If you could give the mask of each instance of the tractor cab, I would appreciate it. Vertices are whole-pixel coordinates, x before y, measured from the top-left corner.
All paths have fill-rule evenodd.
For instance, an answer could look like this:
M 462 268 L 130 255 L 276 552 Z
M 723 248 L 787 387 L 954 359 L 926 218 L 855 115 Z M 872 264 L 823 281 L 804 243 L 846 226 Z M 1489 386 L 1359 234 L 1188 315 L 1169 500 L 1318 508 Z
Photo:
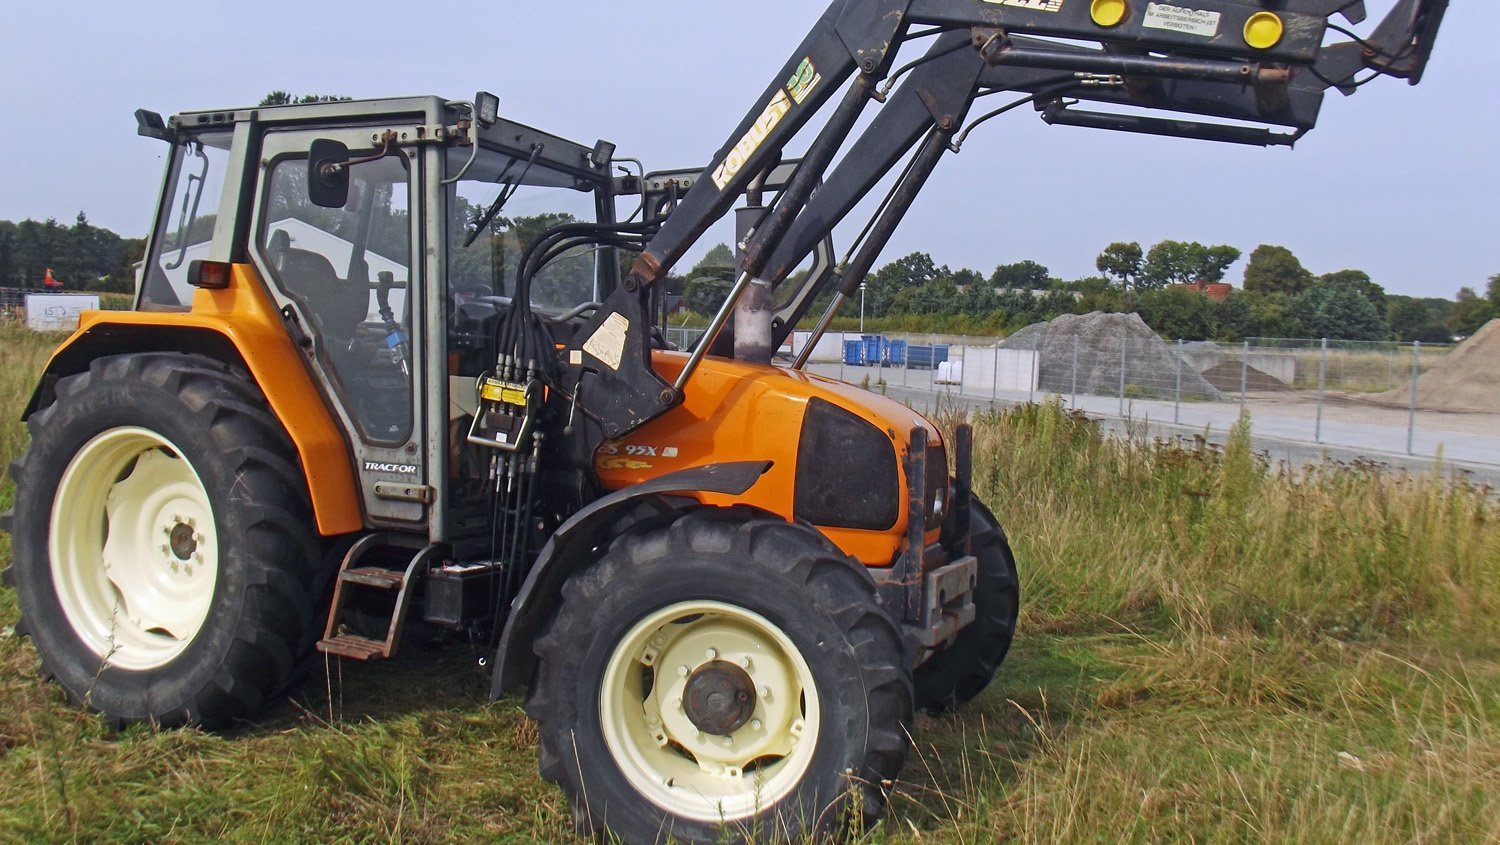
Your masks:
M 481 107 L 432 97 L 320 103 L 180 114 L 167 121 L 142 112 L 142 133 L 170 140 L 172 151 L 150 249 L 142 268 L 137 310 L 192 312 L 204 265 L 250 263 L 258 273 L 289 335 L 303 351 L 326 404 L 351 448 L 366 528 L 423 529 L 434 542 L 481 531 L 471 510 L 486 468 L 465 453 L 460 422 L 474 413 L 476 380 L 495 365 L 496 320 L 510 306 L 521 264 L 541 234 L 564 223 L 613 223 L 614 200 L 607 160 L 594 149 L 498 117 L 488 94 L 479 96 Z M 558 333 L 618 284 L 618 263 L 611 248 L 576 247 L 551 256 L 532 283 L 532 309 L 558 324 Z

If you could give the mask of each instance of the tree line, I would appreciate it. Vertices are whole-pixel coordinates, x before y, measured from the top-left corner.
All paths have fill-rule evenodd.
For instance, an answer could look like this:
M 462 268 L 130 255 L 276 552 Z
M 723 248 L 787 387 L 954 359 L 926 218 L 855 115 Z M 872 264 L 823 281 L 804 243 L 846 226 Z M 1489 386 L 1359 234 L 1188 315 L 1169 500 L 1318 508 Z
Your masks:
M 1316 276 L 1304 267 L 1291 250 L 1279 245 L 1260 245 L 1250 254 L 1242 281 L 1220 302 L 1185 284 L 1221 282 L 1243 253 L 1233 246 L 1165 240 L 1145 251 L 1139 243 L 1112 243 L 1098 255 L 1095 266 L 1100 275 L 1065 281 L 1054 276 L 1046 266 L 1030 260 L 998 265 L 987 277 L 975 270 L 938 265 L 927 252 L 915 252 L 883 266 L 870 276 L 863 292 L 863 313 L 885 330 L 927 330 L 960 333 L 1006 333 L 1067 313 L 1136 312 L 1155 330 L 1171 339 L 1237 341 L 1249 337 L 1305 337 L 1356 340 L 1447 342 L 1468 335 L 1500 315 L 1500 273 L 1490 278 L 1484 296 L 1471 287 L 1462 288 L 1455 300 L 1389 294 L 1364 271 L 1350 268 Z M 733 280 L 733 256 L 726 245 L 713 248 L 685 277 L 685 303 L 696 313 L 713 313 Z M 840 312 L 843 318 L 858 318 L 853 301 Z
M 80 211 L 73 226 L 67 227 L 50 218 L 41 222 L 29 219 L 16 222 L 0 220 L 0 287 L 19 288 L 42 288 L 48 269 L 67 289 L 112 292 L 129 292 L 134 290 L 134 264 L 140 261 L 144 252 L 144 239 L 124 238 L 107 229 L 90 224 L 85 213 Z

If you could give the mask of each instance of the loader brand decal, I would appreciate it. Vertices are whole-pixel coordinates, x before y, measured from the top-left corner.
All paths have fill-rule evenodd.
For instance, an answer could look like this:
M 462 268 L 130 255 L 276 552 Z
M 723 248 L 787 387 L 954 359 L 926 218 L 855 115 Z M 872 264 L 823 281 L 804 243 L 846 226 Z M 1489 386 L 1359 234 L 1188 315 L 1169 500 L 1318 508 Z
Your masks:
M 1143 22 L 1144 27 L 1212 38 L 1218 35 L 1221 13 L 1214 11 L 1207 11 L 1152 2 L 1147 4 Z
M 1059 12 L 1062 8 L 1064 0 L 983 0 L 983 2 L 1000 5 L 1037 11 L 1053 13 Z
M 785 90 L 778 90 L 757 121 L 718 167 L 713 172 L 713 181 L 722 190 L 741 171 L 748 160 L 761 145 L 772 131 L 789 112 L 792 104 Z
M 816 86 L 821 82 L 821 76 L 817 71 L 810 59 L 804 59 L 796 72 L 788 82 L 786 87 L 793 100 L 799 105 L 803 103 Z
M 792 106 L 802 104 L 823 79 L 810 58 L 804 58 L 796 71 L 786 84 L 784 89 L 777 92 L 756 122 L 720 165 L 713 170 L 712 177 L 717 187 L 722 190 L 743 168 L 749 159 L 791 110 Z
M 418 471 L 418 467 L 413 465 L 407 465 L 387 463 L 381 463 L 368 460 L 364 462 L 364 470 L 368 472 L 374 472 L 405 475 L 416 475 Z

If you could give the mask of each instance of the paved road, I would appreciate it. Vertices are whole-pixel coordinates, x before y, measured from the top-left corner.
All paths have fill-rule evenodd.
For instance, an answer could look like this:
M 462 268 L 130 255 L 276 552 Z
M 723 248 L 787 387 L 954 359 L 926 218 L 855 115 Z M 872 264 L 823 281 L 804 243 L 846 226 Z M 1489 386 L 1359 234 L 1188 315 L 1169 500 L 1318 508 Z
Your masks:
M 1408 455 L 1408 412 L 1336 396 L 1324 404 L 1320 422 L 1315 398 L 1279 395 L 1252 396 L 1246 406 L 1251 415 L 1253 445 L 1274 459 L 1300 466 L 1327 458 L 1342 461 L 1368 460 L 1415 472 L 1430 472 L 1440 461 L 1445 471 L 1500 488 L 1500 416 L 1419 412 Z M 1242 411 L 1239 402 L 1174 402 L 1079 395 L 1061 399 L 1102 422 L 1109 431 L 1146 430 L 1151 437 L 1202 437 L 1221 445 Z M 813 364 L 812 372 L 867 386 L 920 409 L 929 409 L 939 400 L 973 408 L 1041 401 L 1046 395 L 1003 391 L 961 392 L 956 386 L 935 385 L 930 371 L 844 367 L 837 364 Z

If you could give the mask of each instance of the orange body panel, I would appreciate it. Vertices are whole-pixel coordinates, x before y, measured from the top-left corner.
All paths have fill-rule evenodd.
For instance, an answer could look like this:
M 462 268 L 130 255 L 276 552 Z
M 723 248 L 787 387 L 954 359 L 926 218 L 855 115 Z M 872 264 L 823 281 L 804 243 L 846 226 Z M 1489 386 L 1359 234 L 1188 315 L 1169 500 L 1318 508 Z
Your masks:
M 767 474 L 741 497 L 705 494 L 698 498 L 710 505 L 748 504 L 793 519 L 795 473 L 803 418 L 809 400 L 816 396 L 858 415 L 888 434 L 898 456 L 906 453 L 912 428 L 925 427 L 932 443 L 940 442 L 940 435 L 930 423 L 905 405 L 847 384 L 797 371 L 710 357 L 705 359 L 686 387 L 684 403 L 623 438 L 605 443 L 595 455 L 595 467 L 602 485 L 613 491 L 674 471 L 719 462 L 770 460 L 774 462 Z M 884 531 L 824 527 L 820 529 L 841 549 L 870 566 L 888 566 L 905 545 L 906 509 L 903 505 L 896 525 Z M 673 381 L 688 358 L 682 353 L 656 352 L 653 366 L 664 379 Z
M 359 531 L 364 525 L 351 459 L 341 432 L 325 405 L 278 313 L 250 265 L 233 265 L 229 287 L 222 290 L 197 289 L 190 312 L 84 312 L 78 330 L 54 354 L 54 358 L 93 330 L 105 325 L 203 329 L 223 335 L 235 346 L 297 449 L 305 473 L 319 532 L 326 536 Z

